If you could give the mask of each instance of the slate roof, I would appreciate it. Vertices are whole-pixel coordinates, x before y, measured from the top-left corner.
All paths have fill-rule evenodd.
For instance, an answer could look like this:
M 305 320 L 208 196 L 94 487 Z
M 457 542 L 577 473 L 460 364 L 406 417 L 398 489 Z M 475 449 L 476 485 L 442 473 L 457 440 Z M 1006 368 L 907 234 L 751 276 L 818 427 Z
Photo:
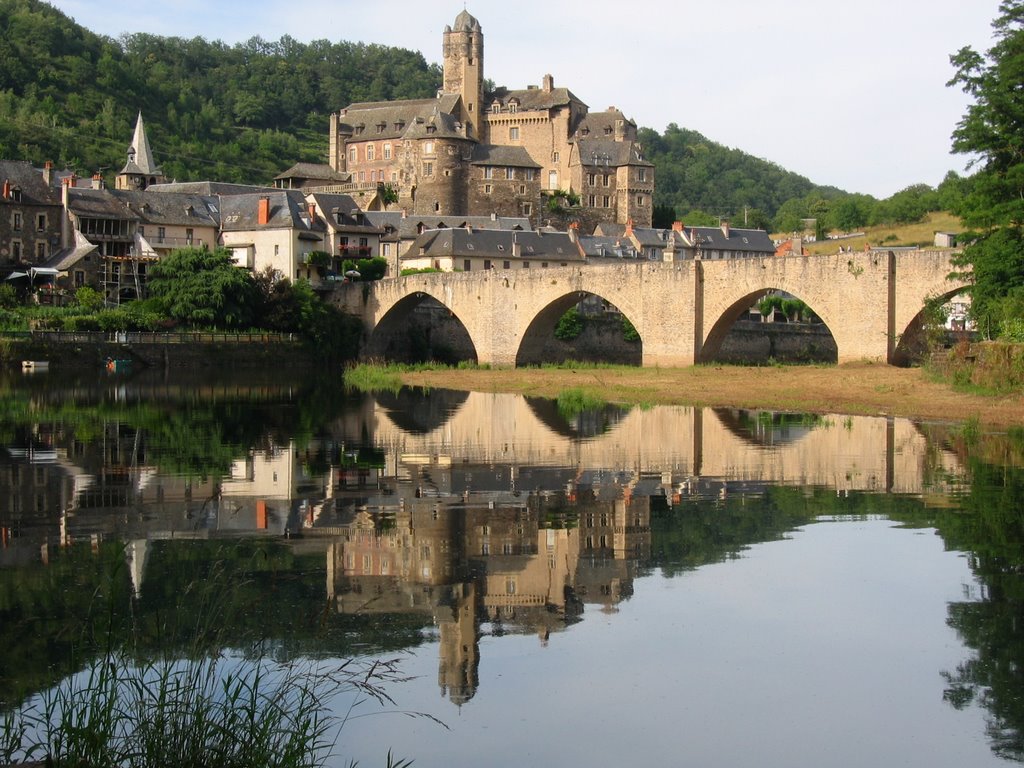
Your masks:
M 169 182 L 147 186 L 147 192 L 178 192 L 209 196 L 220 196 L 241 195 L 262 192 L 268 192 L 274 189 L 273 187 L 257 185 L 246 185 L 223 182 L 209 181 L 197 181 L 193 182 Z
M 539 88 L 533 88 L 510 90 L 500 86 L 487 98 L 487 109 L 490 110 L 493 103 L 498 101 L 505 109 L 513 99 L 518 102 L 517 111 L 544 111 L 569 105 L 572 101 L 585 107 L 587 106 L 568 89 L 563 87 L 553 88 L 549 91 Z
M 43 178 L 42 171 L 33 167 L 29 162 L 20 161 L 0 160 L 0 182 L 9 181 L 13 187 L 21 189 L 21 205 L 61 205 L 61 200 L 60 192 L 58 188 L 48 186 Z
M 361 211 L 357 203 L 349 195 L 333 193 L 315 193 L 308 196 L 316 205 L 318 209 L 327 220 L 330 228 L 348 233 L 383 234 L 383 228 L 373 224 L 367 215 Z M 361 214 L 364 223 L 360 224 L 355 214 Z
M 70 246 L 54 253 L 44 266 L 62 271 L 67 271 L 87 255 L 97 250 L 98 246 L 91 243 L 81 232 L 73 230 L 74 243 Z
M 456 127 L 457 120 L 452 114 L 456 108 L 460 97 L 455 94 L 444 94 L 438 98 L 428 99 L 356 103 L 350 105 L 341 112 L 341 125 L 351 141 L 395 140 L 407 137 L 407 133 L 414 131 L 408 137 L 413 138 L 419 134 L 426 135 L 426 125 L 433 124 L 438 135 L 454 135 L 466 138 Z
M 590 112 L 582 119 L 576 129 L 583 137 L 587 131 L 593 137 L 609 136 L 614 137 L 615 127 L 618 120 L 624 120 L 628 129 L 636 129 L 636 122 L 626 117 L 619 109 L 611 109 L 601 112 Z
M 619 237 L 592 235 L 580 235 L 578 239 L 579 245 L 585 256 L 589 258 L 636 258 L 637 252 L 632 242 L 625 238 Z
M 160 191 L 154 191 L 150 190 L 142 191 L 112 190 L 111 194 L 136 214 L 143 224 L 153 224 L 179 226 L 219 226 L 219 201 L 216 196 Z
M 415 240 L 406 255 L 406 258 L 427 257 L 466 257 L 508 259 L 513 258 L 514 244 L 519 244 L 522 259 L 583 260 L 583 255 L 567 233 L 543 233 L 534 231 L 478 230 L 456 228 L 426 231 Z
M 575 140 L 575 155 L 581 165 L 591 168 L 633 166 L 654 167 L 653 163 L 645 160 L 639 150 L 637 143 L 630 141 L 616 141 L 612 138 L 580 138 Z
M 104 189 L 98 190 L 90 189 L 70 188 L 68 192 L 68 209 L 79 217 L 103 219 L 137 221 L 141 218 L 128 208 L 124 202 L 114 195 L 111 190 Z
M 721 250 L 734 252 L 757 253 L 767 253 L 774 254 L 775 246 L 767 232 L 762 230 L 742 229 L 731 228 L 727 238 L 720 227 L 687 227 L 684 234 L 691 243 L 695 243 L 694 236 L 699 236 L 702 250 Z
M 531 168 L 542 168 L 530 156 L 524 147 L 512 146 L 477 145 L 473 149 L 471 164 L 481 166 L 497 166 Z
M 474 216 L 408 216 L 403 218 L 401 212 L 381 212 L 369 211 L 365 213 L 367 220 L 382 229 L 390 225 L 396 231 L 400 240 L 415 240 L 423 232 L 436 229 L 444 230 L 471 227 L 475 230 L 527 231 L 531 227 L 528 217 Z
M 336 171 L 328 164 L 320 164 L 299 162 L 284 172 L 274 177 L 277 180 L 295 179 L 337 182 L 348 182 L 351 175 Z
M 446 27 L 446 31 L 474 31 L 472 30 L 481 31 L 480 22 L 465 9 L 457 15 L 454 24 L 454 28 Z
M 319 239 L 326 230 L 326 224 L 319 215 L 314 222 L 310 223 L 306 215 L 306 207 L 304 195 L 300 190 L 268 190 L 257 194 L 225 196 L 220 198 L 221 228 L 224 232 L 263 229 L 298 229 L 300 238 L 305 234 Z M 258 208 L 260 198 L 270 198 L 270 217 L 268 223 L 264 225 L 258 224 Z
M 162 176 L 162 171 L 153 158 L 152 151 L 145 130 L 141 110 L 137 118 L 132 144 L 129 150 L 129 159 L 134 153 L 134 163 L 130 158 L 120 174 L 148 175 L 153 176 Z

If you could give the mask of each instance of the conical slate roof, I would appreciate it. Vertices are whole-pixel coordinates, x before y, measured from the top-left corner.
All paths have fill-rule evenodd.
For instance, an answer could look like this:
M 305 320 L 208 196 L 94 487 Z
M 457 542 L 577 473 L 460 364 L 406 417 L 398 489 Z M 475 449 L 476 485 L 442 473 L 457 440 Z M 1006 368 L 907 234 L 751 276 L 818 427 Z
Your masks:
M 153 176 L 162 176 L 162 172 L 153 159 L 151 148 L 146 135 L 141 110 L 138 115 L 133 140 L 129 152 L 129 160 L 121 174 L 139 174 Z

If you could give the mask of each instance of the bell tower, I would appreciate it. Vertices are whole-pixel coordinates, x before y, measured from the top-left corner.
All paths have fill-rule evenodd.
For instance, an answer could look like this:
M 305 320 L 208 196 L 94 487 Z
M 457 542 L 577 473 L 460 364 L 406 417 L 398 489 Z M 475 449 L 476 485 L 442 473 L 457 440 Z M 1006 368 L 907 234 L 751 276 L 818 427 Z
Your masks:
M 465 127 L 467 137 L 481 140 L 478 128 L 482 123 L 481 112 L 483 108 L 483 60 L 484 50 L 482 29 L 477 19 L 465 10 L 458 14 L 453 26 L 446 26 L 443 37 L 443 93 L 461 95 L 462 101 L 459 118 Z

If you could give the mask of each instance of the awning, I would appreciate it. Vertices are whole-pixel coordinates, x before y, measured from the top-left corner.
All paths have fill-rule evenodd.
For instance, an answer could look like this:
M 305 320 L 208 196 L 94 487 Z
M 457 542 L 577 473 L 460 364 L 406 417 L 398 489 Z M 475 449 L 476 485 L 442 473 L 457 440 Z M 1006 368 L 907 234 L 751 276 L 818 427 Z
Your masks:
M 6 280 L 14 280 L 22 278 L 28 277 L 28 274 L 24 272 L 13 272 L 7 276 Z

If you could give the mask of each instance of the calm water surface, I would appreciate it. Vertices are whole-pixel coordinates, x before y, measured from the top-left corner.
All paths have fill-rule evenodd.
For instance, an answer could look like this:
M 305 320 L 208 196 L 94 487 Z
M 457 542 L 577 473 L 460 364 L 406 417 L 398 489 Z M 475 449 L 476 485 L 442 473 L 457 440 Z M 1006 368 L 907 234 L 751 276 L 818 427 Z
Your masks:
M 446 391 L 367 395 L 344 391 L 339 382 L 122 378 L 78 381 L 45 376 L 0 380 L 0 704 L 15 707 L 79 671 L 100 653 L 92 638 L 112 634 L 147 655 L 196 647 L 194 628 L 217 623 L 218 643 L 248 649 L 257 641 L 279 658 L 397 658 L 408 682 L 391 684 L 392 712 L 363 701 L 343 729 L 332 765 L 382 765 L 388 749 L 421 765 L 964 766 L 1004 765 L 1024 759 L 1024 615 L 1024 475 L 1018 467 L 1024 444 L 1019 435 L 983 435 L 896 419 L 682 408 L 562 410 L 554 400 Z M 351 702 L 343 697 L 332 703 L 341 714 Z

